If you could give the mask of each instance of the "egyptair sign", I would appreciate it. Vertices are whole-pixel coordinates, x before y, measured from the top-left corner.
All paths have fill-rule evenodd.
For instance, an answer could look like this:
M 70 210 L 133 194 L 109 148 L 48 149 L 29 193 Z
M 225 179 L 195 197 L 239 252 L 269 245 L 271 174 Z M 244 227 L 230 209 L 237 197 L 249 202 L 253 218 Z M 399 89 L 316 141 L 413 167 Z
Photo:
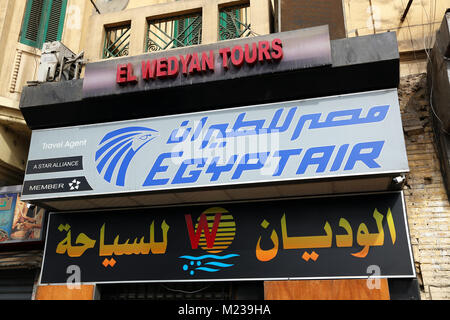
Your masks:
M 127 211 L 123 210 L 82 213 L 51 213 L 49 220 L 41 279 L 41 283 L 65 283 L 71 274 L 66 271 L 75 266 L 79 269 L 78 282 L 168 281 L 225 280 L 238 279 L 298 279 L 392 277 L 415 277 L 413 262 L 402 192 L 366 195 L 356 195 L 326 198 L 285 200 L 265 202 L 228 203 L 200 206 L 161 208 Z
M 222 110 L 118 122 L 33 131 L 23 190 L 23 200 L 29 200 L 115 193 L 144 192 L 190 188 L 304 180 L 408 172 L 408 166 L 396 89 L 386 90 Z

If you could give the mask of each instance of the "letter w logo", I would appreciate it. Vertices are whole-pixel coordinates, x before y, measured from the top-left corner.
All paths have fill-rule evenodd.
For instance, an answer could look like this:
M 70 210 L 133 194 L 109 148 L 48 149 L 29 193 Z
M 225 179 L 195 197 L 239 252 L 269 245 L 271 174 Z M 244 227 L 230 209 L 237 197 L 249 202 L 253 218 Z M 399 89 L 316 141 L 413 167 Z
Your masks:
M 197 229 L 194 232 L 194 228 L 191 216 L 190 214 L 185 215 L 186 224 L 189 234 L 192 249 L 197 249 L 202 232 L 203 231 L 206 239 L 207 249 L 213 247 L 215 240 L 221 217 L 221 213 L 216 213 L 214 217 L 214 221 L 211 232 L 209 228 L 206 214 L 202 213 L 199 218 Z

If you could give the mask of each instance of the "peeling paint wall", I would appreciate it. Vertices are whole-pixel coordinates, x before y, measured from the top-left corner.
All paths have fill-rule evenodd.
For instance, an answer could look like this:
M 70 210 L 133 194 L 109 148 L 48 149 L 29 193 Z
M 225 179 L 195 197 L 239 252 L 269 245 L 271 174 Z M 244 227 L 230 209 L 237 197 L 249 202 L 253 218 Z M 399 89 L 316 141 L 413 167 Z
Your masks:
M 404 188 L 409 224 L 411 240 L 418 277 L 421 288 L 421 299 L 450 299 L 450 205 L 443 182 L 438 156 L 436 150 L 431 120 L 431 112 L 426 83 L 426 74 L 401 77 L 399 89 L 399 97 L 410 171 Z

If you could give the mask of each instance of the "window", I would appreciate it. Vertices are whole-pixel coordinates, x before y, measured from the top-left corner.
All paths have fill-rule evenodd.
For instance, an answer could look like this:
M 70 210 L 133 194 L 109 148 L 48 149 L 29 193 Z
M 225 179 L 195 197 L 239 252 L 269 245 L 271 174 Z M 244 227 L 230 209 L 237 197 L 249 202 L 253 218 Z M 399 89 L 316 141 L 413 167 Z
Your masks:
M 41 49 L 44 42 L 60 41 L 61 40 L 64 23 L 65 13 L 67 4 L 67 0 L 27 0 L 25 12 L 20 39 L 21 43 Z
M 194 14 L 163 19 L 153 20 L 148 21 L 147 37 L 145 50 L 146 52 L 163 50 L 194 45 L 201 43 L 202 29 L 202 17 L 201 13 Z
M 246 37 L 250 36 L 254 34 L 250 28 L 251 26 L 249 16 L 250 18 L 249 5 L 247 4 L 241 5 L 221 8 L 219 11 L 219 40 L 224 40 L 237 38 Z
M 131 29 L 131 24 L 122 25 L 113 27 L 105 27 L 105 39 L 103 49 L 103 59 L 114 57 L 128 56 L 129 52 L 129 49 Z

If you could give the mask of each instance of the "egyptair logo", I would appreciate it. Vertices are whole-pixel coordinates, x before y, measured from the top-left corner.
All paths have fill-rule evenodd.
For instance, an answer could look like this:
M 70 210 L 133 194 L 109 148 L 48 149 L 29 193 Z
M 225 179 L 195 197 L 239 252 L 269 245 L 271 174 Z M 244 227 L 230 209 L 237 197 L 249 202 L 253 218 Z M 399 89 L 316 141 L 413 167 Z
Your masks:
M 106 181 L 111 183 L 111 181 L 115 179 L 115 185 L 120 186 L 124 186 L 126 173 L 131 161 L 138 151 L 145 145 L 157 137 L 158 133 L 157 131 L 149 128 L 135 126 L 137 127 L 126 127 L 112 131 L 106 134 L 100 142 L 98 149 L 95 155 L 95 160 L 97 164 L 96 168 L 99 174 L 101 174 Z

